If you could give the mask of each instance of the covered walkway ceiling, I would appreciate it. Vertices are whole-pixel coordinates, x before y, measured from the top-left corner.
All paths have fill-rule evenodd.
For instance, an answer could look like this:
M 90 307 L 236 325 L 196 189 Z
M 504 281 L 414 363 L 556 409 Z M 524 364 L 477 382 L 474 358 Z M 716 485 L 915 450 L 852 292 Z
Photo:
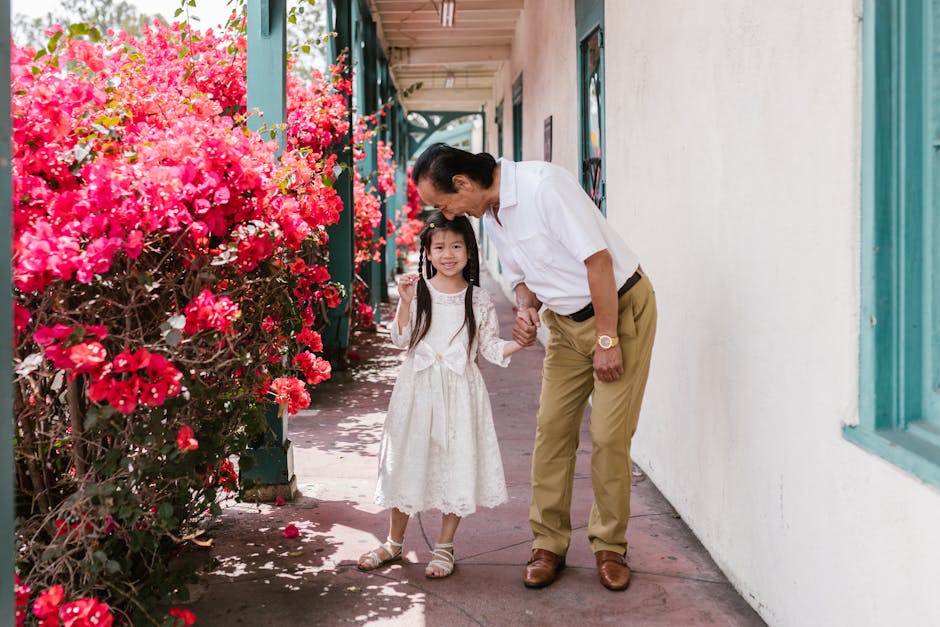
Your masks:
M 401 101 L 407 111 L 477 111 L 492 101 L 496 72 L 501 64 L 508 62 L 517 22 L 525 0 L 456 0 L 452 27 L 441 25 L 445 0 L 368 0 L 368 4 L 389 63 L 396 86 L 401 92 L 419 81 L 423 86 Z

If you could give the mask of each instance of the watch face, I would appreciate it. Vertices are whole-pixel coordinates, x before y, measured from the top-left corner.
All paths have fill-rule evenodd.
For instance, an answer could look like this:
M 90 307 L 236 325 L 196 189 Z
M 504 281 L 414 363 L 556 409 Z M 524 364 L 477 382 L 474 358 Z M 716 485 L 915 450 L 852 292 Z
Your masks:
M 598 343 L 600 347 L 606 349 L 611 347 L 612 341 L 610 337 L 606 336 L 600 336 L 598 339 Z

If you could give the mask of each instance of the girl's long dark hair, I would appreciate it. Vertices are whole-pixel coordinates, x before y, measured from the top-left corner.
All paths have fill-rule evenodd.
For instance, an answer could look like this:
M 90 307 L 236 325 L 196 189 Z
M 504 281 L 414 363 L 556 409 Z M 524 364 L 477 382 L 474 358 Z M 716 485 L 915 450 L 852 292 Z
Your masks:
M 468 218 L 464 216 L 458 216 L 449 221 L 437 210 L 430 214 L 420 234 L 419 271 L 421 278 L 416 285 L 416 318 L 408 349 L 413 350 L 429 331 L 432 317 L 431 296 L 426 281 L 435 275 L 435 271 L 428 257 L 432 236 L 438 232 L 450 231 L 462 235 L 469 259 L 461 274 L 468 284 L 465 295 L 465 319 L 461 330 L 465 326 L 468 332 L 468 355 L 472 348 L 476 333 L 476 324 L 473 308 L 473 286 L 480 286 L 479 271 L 479 257 L 477 244 L 473 228 Z

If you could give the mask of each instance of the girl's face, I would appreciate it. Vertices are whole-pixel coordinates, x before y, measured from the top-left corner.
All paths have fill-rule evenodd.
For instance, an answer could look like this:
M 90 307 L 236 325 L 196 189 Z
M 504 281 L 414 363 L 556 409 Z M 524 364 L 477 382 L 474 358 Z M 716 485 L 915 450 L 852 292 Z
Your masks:
M 446 277 L 461 276 L 468 261 L 468 252 L 463 236 L 455 231 L 439 229 L 431 234 L 430 247 L 427 256 L 436 271 Z

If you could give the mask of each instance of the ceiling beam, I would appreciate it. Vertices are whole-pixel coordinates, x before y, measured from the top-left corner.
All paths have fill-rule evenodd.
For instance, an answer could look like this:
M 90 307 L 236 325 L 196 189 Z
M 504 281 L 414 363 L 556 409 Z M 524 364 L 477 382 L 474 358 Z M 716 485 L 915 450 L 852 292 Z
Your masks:
M 510 59 L 511 49 L 509 45 L 503 46 L 468 46 L 413 48 L 391 48 L 389 62 L 393 66 L 441 65 L 463 63 L 494 62 L 504 61 Z
M 456 16 L 463 11 L 487 11 L 508 10 L 521 11 L 524 7 L 524 0 L 458 0 L 456 4 Z M 383 14 L 392 11 L 415 12 L 425 10 L 436 12 L 435 3 L 428 0 L 372 0 L 376 8 Z
M 425 88 L 423 87 L 414 91 L 404 102 L 410 102 L 416 100 L 422 100 L 447 101 L 451 100 L 472 101 L 483 101 L 489 99 L 492 95 L 492 88 Z

